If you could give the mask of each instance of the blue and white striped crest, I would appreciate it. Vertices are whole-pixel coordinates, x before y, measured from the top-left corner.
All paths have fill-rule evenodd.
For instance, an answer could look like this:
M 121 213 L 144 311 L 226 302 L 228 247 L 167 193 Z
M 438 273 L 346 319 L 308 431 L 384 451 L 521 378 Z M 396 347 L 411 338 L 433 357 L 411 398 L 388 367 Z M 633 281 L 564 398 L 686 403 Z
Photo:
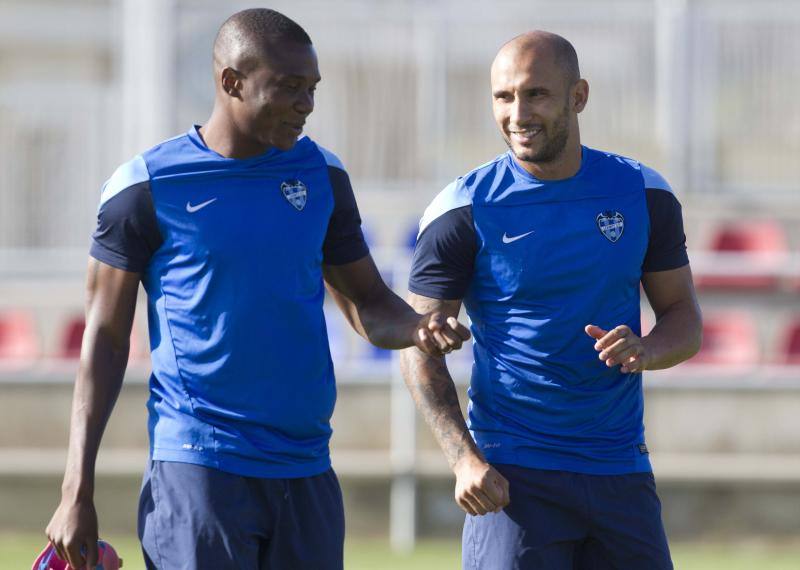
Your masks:
M 306 204 L 307 198 L 307 188 L 305 184 L 299 180 L 295 179 L 291 180 L 288 180 L 281 183 L 281 191 L 289 203 L 299 211 L 303 209 Z
M 613 243 L 617 242 L 623 234 L 624 228 L 624 218 L 622 214 L 616 211 L 604 211 L 597 215 L 596 220 L 599 229 L 606 238 Z

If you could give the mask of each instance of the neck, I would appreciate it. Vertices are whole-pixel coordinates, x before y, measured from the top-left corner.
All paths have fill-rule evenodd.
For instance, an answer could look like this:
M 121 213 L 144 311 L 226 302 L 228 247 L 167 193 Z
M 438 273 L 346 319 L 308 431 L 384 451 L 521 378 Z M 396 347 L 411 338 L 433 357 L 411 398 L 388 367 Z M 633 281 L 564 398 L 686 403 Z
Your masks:
M 206 146 L 211 150 L 226 158 L 244 159 L 260 155 L 267 151 L 270 147 L 243 135 L 238 129 L 228 113 L 221 111 L 216 105 L 209 120 L 198 130 Z
M 581 166 L 582 156 L 582 151 L 580 143 L 580 138 L 578 135 L 569 137 L 565 146 L 561 153 L 551 161 L 545 162 L 530 162 L 521 160 L 512 154 L 515 161 L 525 170 L 537 178 L 543 180 L 558 180 L 570 178 L 578 172 Z

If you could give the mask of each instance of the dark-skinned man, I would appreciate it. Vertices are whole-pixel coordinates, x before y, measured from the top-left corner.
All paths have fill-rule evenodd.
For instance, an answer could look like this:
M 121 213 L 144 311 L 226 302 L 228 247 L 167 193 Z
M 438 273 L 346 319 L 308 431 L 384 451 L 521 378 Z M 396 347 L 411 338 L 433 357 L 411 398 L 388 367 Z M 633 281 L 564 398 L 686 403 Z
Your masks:
M 644 436 L 641 371 L 670 367 L 692 356 L 700 348 L 701 322 L 686 252 L 680 205 L 660 174 L 635 160 L 581 146 L 577 116 L 588 102 L 588 83 L 580 78 L 577 55 L 566 38 L 537 30 L 514 38 L 501 48 L 491 67 L 493 114 L 509 151 L 451 183 L 433 201 L 422 218 L 410 279 L 410 304 L 418 311 L 457 315 L 463 302 L 472 323 L 474 363 L 469 394 L 469 430 L 444 360 L 411 347 L 402 354 L 403 372 L 415 401 L 436 436 L 456 476 L 456 501 L 467 512 L 463 535 L 463 568 L 479 570 L 609 568 L 658 570 L 672 567 Z M 654 329 L 644 338 L 640 332 L 640 282 L 658 319 Z
M 347 174 L 337 157 L 300 133 L 314 106 L 314 92 L 320 78 L 315 51 L 305 30 L 282 14 L 262 8 L 237 12 L 222 25 L 214 45 L 215 104 L 210 120 L 135 157 L 118 169 L 104 186 L 89 258 L 87 322 L 73 404 L 69 448 L 60 504 L 46 530 L 59 555 L 76 568 L 95 567 L 98 524 L 93 502 L 94 465 L 102 433 L 121 386 L 139 282 L 147 292 L 152 366 L 148 407 L 151 454 L 140 498 L 139 533 L 148 569 L 342 569 L 344 518 L 340 489 L 329 460 L 330 419 L 335 399 L 335 384 L 322 307 L 325 285 L 355 329 L 373 344 L 392 349 L 416 346 L 426 354 L 439 355 L 459 347 L 470 333 L 452 317 L 418 314 L 386 287 L 372 261 L 362 235 L 359 214 Z

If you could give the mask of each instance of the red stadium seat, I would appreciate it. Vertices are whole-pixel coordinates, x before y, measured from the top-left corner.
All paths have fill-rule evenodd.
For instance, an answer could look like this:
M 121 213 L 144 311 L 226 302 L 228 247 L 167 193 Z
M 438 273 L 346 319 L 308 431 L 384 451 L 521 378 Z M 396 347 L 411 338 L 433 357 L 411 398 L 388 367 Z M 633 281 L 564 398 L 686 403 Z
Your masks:
M 85 328 L 85 321 L 83 316 L 75 316 L 69 320 L 64 330 L 58 355 L 62 358 L 71 359 L 76 359 L 80 357 L 82 340 Z M 129 361 L 137 361 L 146 360 L 149 356 L 149 352 L 143 343 L 137 332 L 137 328 L 135 324 L 134 325 L 130 339 Z
M 149 343 L 149 338 L 146 333 L 141 335 L 141 331 L 136 322 L 134 322 L 132 329 L 130 340 L 129 358 L 129 362 L 148 363 L 150 358 Z
M 85 327 L 84 316 L 76 316 L 69 320 L 64 330 L 60 346 L 59 356 L 63 358 L 73 359 L 77 359 L 80 355 L 82 339 Z
M 800 314 L 791 320 L 782 333 L 779 346 L 778 360 L 782 364 L 800 365 Z
M 762 289 L 776 288 L 779 281 L 778 271 L 784 262 L 788 251 L 787 239 L 783 228 L 777 221 L 764 220 L 760 221 L 745 221 L 726 223 L 717 229 L 707 249 L 711 254 L 718 254 L 717 259 L 711 258 L 716 270 L 726 262 L 731 268 L 720 273 L 715 271 L 703 272 L 702 268 L 695 280 L 697 287 L 704 288 Z
M 700 352 L 690 361 L 695 364 L 706 364 L 739 366 L 756 364 L 759 359 L 759 349 L 757 331 L 751 314 L 735 311 L 715 313 L 704 316 L 703 329 L 703 342 Z
M 33 319 L 30 314 L 19 311 L 11 311 L 0 314 L 0 360 L 5 364 L 16 364 L 34 360 L 40 354 Z

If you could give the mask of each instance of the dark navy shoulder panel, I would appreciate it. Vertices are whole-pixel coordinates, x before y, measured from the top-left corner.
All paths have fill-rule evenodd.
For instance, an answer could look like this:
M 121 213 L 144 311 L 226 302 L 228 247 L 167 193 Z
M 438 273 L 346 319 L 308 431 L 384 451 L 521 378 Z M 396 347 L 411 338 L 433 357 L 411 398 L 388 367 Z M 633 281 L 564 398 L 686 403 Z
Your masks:
M 317 144 L 319 150 L 325 158 L 334 199 L 334 205 L 323 246 L 323 263 L 330 265 L 340 265 L 357 261 L 370 253 L 361 228 L 361 218 L 349 178 L 342 164 L 335 155 Z
M 419 236 L 414 253 L 409 281 L 409 290 L 414 293 L 436 299 L 463 299 L 473 277 L 474 265 L 478 247 L 477 236 L 474 228 L 471 204 L 449 210 L 428 224 Z
M 450 184 L 437 195 L 425 211 L 420 223 L 420 229 L 413 258 L 409 282 L 409 290 L 414 293 L 437 299 L 460 299 L 464 297 L 472 279 L 478 247 L 478 239 L 473 220 L 472 202 L 475 190 L 465 181 L 474 171 L 465 177 L 458 179 Z
M 148 170 L 140 155 L 120 167 L 104 185 L 98 212 L 97 226 L 92 236 L 90 255 L 96 259 L 119 269 L 135 272 L 144 272 L 153 253 L 163 244 L 163 239 L 159 230 L 152 198 Z
M 683 224 L 681 206 L 667 184 L 667 189 L 661 188 L 645 188 L 650 224 L 650 229 L 648 247 L 642 267 L 642 272 L 649 272 L 662 271 L 674 269 L 687 265 L 689 261 L 686 249 L 686 241 Z

